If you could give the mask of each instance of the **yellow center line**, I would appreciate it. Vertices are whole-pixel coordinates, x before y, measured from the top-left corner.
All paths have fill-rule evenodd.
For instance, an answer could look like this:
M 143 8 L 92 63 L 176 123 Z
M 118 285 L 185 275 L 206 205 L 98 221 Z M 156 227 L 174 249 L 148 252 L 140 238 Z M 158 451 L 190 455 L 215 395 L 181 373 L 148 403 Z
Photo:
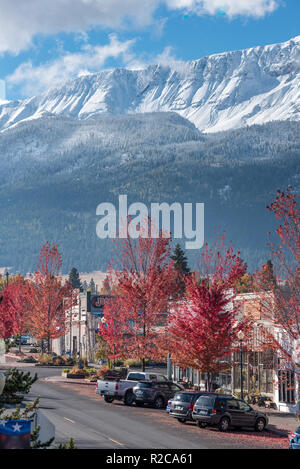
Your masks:
M 72 420 L 65 417 L 64 418 L 64 419 L 74 424 L 75 424 L 75 421 Z
M 123 446 L 125 445 L 109 437 L 108 438 L 109 440 L 121 446 Z

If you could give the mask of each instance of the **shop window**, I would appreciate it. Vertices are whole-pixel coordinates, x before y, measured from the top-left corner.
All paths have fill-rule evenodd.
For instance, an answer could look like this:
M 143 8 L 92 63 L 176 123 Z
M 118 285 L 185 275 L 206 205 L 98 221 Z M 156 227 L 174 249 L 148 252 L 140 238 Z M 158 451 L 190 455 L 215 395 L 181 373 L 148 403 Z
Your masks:
M 278 378 L 279 382 L 278 381 L 279 389 L 279 400 L 280 402 L 291 403 L 295 403 L 295 373 L 287 370 L 279 370 L 278 374 Z

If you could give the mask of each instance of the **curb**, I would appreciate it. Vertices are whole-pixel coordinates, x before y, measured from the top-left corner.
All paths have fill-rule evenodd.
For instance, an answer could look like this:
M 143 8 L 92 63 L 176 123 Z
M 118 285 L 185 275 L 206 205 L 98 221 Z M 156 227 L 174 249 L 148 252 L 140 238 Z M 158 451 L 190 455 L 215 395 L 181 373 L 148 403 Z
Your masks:
M 56 377 L 45 377 L 47 378 L 42 378 L 41 380 L 52 383 L 59 383 L 74 384 L 81 385 L 96 386 L 96 383 L 85 381 L 78 381 L 70 379 L 52 379 Z

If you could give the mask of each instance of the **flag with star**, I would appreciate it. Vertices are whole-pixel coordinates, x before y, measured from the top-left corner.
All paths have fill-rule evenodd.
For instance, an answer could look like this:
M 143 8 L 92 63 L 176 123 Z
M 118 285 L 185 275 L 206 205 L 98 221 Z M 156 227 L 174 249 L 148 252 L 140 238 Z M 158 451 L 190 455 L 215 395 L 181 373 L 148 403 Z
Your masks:
M 26 449 L 30 448 L 31 420 L 0 420 L 0 449 Z

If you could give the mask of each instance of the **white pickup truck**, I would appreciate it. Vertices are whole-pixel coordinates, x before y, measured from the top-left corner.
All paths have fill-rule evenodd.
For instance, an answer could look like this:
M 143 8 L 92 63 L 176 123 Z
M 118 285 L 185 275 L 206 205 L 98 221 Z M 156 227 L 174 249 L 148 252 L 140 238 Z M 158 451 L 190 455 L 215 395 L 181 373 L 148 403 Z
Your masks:
M 123 400 L 125 405 L 130 405 L 134 402 L 133 387 L 140 381 L 146 380 L 153 381 L 168 381 L 167 377 L 163 375 L 158 373 L 146 372 L 139 372 L 129 372 L 126 379 L 122 379 L 113 381 L 109 380 L 97 380 L 97 386 L 95 392 L 100 395 L 104 397 L 104 399 L 107 403 L 111 403 L 115 400 Z

